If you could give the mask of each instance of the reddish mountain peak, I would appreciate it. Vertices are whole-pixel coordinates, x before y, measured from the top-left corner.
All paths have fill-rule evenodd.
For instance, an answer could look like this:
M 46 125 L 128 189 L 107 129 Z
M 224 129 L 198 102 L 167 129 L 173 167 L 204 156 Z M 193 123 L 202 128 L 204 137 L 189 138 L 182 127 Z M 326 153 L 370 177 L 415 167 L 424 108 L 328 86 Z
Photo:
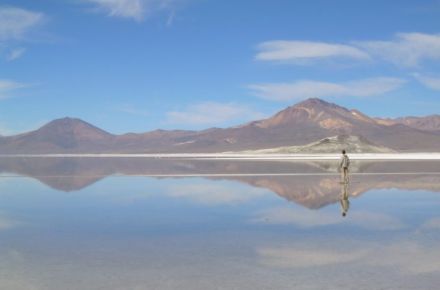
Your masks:
M 57 119 L 50 122 L 33 132 L 29 133 L 33 135 L 39 135 L 42 139 L 53 140 L 57 138 L 66 138 L 78 140 L 101 140 L 112 136 L 113 135 L 95 126 L 80 119 L 74 118 L 64 117 L 66 118 Z
M 293 106 L 294 107 L 319 108 L 322 109 L 326 108 L 329 109 L 335 109 L 347 111 L 349 110 L 345 108 L 336 104 L 328 102 L 318 98 L 310 98 L 300 102 Z
M 112 135 L 111 134 L 89 123 L 77 118 L 64 117 L 64 118 L 57 119 L 50 122 L 43 126 L 39 129 L 38 130 L 73 130 L 81 130 L 94 131 L 99 134 L 110 135 Z
M 310 98 L 296 104 L 295 106 L 314 106 L 318 105 L 325 106 L 333 106 L 334 104 L 328 102 L 318 98 Z
M 336 127 L 340 128 L 350 126 L 347 120 L 353 117 L 351 113 L 348 109 L 326 101 L 316 98 L 310 98 L 295 105 L 282 110 L 272 117 L 253 124 L 259 127 L 265 128 L 289 124 L 310 123 L 318 124 L 322 127 Z

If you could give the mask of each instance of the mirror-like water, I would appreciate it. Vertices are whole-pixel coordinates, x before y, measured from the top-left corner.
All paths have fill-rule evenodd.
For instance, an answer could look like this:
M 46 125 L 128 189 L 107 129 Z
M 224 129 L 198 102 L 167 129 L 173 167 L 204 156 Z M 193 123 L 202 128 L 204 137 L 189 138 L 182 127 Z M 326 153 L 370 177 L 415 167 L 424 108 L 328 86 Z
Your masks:
M 256 162 L 173 160 L 148 160 L 56 158 L 2 158 L 0 164 L 0 289 L 437 289 L 440 284 L 440 162 L 396 162 L 354 163 L 349 186 L 340 185 L 334 164 L 330 162 Z

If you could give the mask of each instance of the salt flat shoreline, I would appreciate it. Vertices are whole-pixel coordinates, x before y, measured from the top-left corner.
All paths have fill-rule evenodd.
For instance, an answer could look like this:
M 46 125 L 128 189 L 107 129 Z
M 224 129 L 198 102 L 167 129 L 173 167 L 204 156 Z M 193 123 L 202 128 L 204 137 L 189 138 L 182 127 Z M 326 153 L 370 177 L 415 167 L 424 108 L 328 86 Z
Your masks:
M 141 158 L 164 159 L 181 159 L 204 160 L 257 160 L 278 161 L 287 160 L 338 160 L 341 155 L 339 154 L 256 154 L 212 153 L 174 153 L 152 154 L 136 154 L 114 153 L 93 153 L 91 154 L 0 154 L 0 158 Z M 409 160 L 417 161 L 418 160 L 440 160 L 440 153 L 354 153 L 352 154 L 348 154 L 351 160 Z

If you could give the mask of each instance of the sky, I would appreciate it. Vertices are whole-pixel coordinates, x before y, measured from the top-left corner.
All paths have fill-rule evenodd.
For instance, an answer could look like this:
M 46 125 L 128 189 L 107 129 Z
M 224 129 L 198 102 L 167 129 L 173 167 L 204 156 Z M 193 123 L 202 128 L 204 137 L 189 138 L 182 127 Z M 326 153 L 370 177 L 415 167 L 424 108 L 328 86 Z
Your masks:
M 54 119 L 68 116 L 82 119 L 112 133 L 143 132 L 158 129 L 185 129 L 196 130 L 214 127 L 227 127 L 270 116 L 285 108 L 310 97 L 316 97 L 378 117 L 419 116 L 440 113 L 440 1 L 436 0 L 364 0 L 297 0 L 227 0 L 223 1 L 203 0 L 0 0 L 0 135 L 11 135 L 35 129 Z

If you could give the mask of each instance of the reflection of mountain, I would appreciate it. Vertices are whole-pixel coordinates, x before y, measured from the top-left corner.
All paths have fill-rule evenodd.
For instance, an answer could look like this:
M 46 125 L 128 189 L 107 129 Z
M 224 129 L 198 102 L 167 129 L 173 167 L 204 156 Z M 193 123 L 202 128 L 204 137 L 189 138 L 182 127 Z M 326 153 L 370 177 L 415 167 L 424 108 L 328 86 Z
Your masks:
M 12 173 L 35 178 L 55 189 L 63 191 L 75 191 L 80 190 L 107 176 L 119 174 L 129 176 L 141 175 L 161 177 L 171 175 L 179 176 L 190 175 L 198 175 L 214 179 L 226 179 L 240 181 L 256 187 L 266 188 L 284 198 L 309 208 L 319 208 L 338 201 L 340 192 L 339 176 L 336 171 L 337 161 L 315 162 L 240 161 L 210 160 L 159 159 L 146 158 L 0 158 L 0 173 Z M 349 190 L 351 196 L 358 196 L 372 189 L 385 189 L 394 188 L 408 190 L 424 190 L 436 192 L 440 192 L 440 185 L 439 162 L 434 161 L 426 162 L 407 162 L 403 161 L 391 162 L 365 162 L 355 161 L 352 167 L 352 181 Z M 435 174 L 422 174 L 422 172 L 430 172 Z
M 330 204 L 338 202 L 340 198 L 341 189 L 341 185 L 337 176 L 271 176 L 269 177 L 245 177 L 236 179 L 255 186 L 269 189 L 280 196 L 288 200 L 312 209 L 317 209 Z M 374 189 L 390 189 L 392 188 L 406 190 L 423 190 L 435 192 L 440 192 L 440 175 L 417 175 L 389 175 L 353 176 L 348 189 L 349 195 L 355 197 Z

